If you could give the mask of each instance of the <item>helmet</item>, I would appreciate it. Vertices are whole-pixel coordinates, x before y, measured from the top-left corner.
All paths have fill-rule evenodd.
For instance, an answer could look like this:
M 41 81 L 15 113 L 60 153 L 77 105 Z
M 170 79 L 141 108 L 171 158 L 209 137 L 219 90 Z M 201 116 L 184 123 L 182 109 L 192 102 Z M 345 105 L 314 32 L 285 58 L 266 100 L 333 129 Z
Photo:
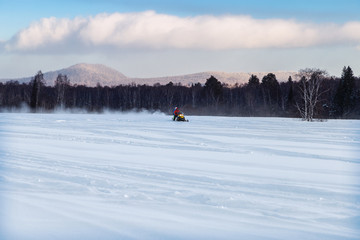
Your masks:
M 175 107 L 175 110 L 179 108 L 177 107 Z

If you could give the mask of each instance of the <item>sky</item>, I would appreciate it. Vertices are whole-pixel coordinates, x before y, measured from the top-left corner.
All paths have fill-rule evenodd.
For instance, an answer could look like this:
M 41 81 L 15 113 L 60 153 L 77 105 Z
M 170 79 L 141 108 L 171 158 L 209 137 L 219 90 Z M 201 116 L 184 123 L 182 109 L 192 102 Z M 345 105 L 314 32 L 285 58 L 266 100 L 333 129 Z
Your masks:
M 326 70 L 330 75 L 340 76 L 343 66 L 350 66 L 356 76 L 360 76 L 360 0 L 303 0 L 299 1 L 277 0 L 254 0 L 250 1 L 234 0 L 167 0 L 64 0 L 60 1 L 40 0 L 0 0 L 0 78 L 17 78 L 35 75 L 39 69 L 44 72 L 65 68 L 78 63 L 95 63 L 107 65 L 130 77 L 155 77 L 185 74 L 207 71 L 238 72 L 261 72 L 296 71 L 306 68 L 318 68 Z

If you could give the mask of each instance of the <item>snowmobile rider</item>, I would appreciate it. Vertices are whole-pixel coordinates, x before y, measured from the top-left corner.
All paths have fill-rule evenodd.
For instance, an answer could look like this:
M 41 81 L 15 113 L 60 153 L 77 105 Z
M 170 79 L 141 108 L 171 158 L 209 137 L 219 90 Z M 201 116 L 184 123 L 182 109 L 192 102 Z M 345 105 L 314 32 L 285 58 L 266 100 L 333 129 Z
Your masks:
M 174 116 L 173 115 L 173 120 L 174 122 L 180 113 L 180 109 L 179 111 L 178 107 L 175 107 L 173 114 Z

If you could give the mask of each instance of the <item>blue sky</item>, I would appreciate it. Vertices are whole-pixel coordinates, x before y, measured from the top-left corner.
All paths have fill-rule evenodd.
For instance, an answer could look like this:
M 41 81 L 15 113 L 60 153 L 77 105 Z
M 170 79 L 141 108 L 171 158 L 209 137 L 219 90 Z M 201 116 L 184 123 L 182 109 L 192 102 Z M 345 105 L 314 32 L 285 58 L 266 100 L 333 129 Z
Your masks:
M 65 17 L 72 18 L 78 16 L 82 16 L 95 15 L 101 12 L 129 12 L 150 10 L 154 10 L 158 12 L 184 16 L 204 14 L 240 14 L 251 15 L 257 18 L 293 18 L 306 21 L 323 22 L 329 21 L 334 22 L 343 22 L 351 20 L 360 20 L 360 0 L 304 0 L 300 1 L 278 0 L 227 0 L 222 1 L 216 0 L 153 0 L 67 0 L 60 1 L 42 0 L 0 0 L 0 22 L 1 26 L 0 39 L 5 39 L 10 37 L 20 29 L 28 26 L 31 22 L 43 17 Z
M 129 76 L 157 76 L 181 74 L 208 70 L 237 72 L 242 71 L 275 71 L 284 70 L 295 71 L 305 67 L 317 67 L 327 69 L 330 74 L 339 75 L 344 65 L 351 65 L 356 74 L 360 76 L 360 41 L 357 32 L 360 21 L 360 0 L 308 0 L 296 1 L 274 0 L 231 1 L 201 0 L 167 0 L 101 0 L 56 1 L 28 0 L 0 1 L 0 78 L 20 77 L 35 73 L 40 69 L 44 71 L 54 70 L 80 62 L 101 63 L 111 66 Z M 113 29 L 132 28 L 147 20 L 159 26 L 154 30 L 162 33 L 158 36 L 154 35 L 137 36 L 122 42 L 121 34 L 128 34 L 129 30 L 123 32 Z M 175 28 L 160 20 L 164 18 L 173 21 L 175 25 L 191 24 L 191 29 L 183 29 L 181 33 L 193 31 L 199 32 L 211 30 L 214 22 L 214 33 L 192 34 L 183 38 L 182 42 L 173 40 L 170 44 L 163 39 L 172 39 L 182 34 L 171 35 Z M 106 20 L 107 27 L 112 24 L 111 33 L 106 32 L 102 39 L 88 30 L 99 31 L 103 28 L 93 29 L 93 24 L 99 24 Z M 28 32 L 35 31 L 42 32 L 49 31 L 49 35 L 42 35 L 44 40 L 37 39 Z M 209 38 L 215 42 L 211 45 L 193 38 Z M 238 28 L 236 24 L 250 24 L 252 29 Z M 270 27 L 269 32 L 256 38 L 252 35 L 266 30 Z M 136 19 L 131 23 L 119 21 L 124 17 L 130 19 Z M 230 38 L 239 38 L 239 44 L 226 40 Z M 224 35 L 224 42 L 215 35 L 220 33 Z M 304 34 L 304 44 L 296 40 Z M 336 31 L 347 36 L 338 39 Z M 61 19 L 66 19 L 66 30 L 60 28 L 65 26 Z M 247 42 L 241 40 L 249 37 L 240 33 L 251 35 Z M 149 25 L 142 30 L 153 29 L 153 25 Z M 67 31 L 67 35 L 57 36 L 63 31 Z M 79 24 L 78 28 L 72 30 L 71 26 Z M 240 31 L 237 35 L 233 35 L 233 31 Z M 289 29 L 293 37 L 289 39 Z M 275 38 L 272 42 L 265 38 Z M 274 33 L 280 37 L 278 42 Z M 142 38 L 150 39 L 147 43 Z M 214 16 L 209 19 L 204 16 Z

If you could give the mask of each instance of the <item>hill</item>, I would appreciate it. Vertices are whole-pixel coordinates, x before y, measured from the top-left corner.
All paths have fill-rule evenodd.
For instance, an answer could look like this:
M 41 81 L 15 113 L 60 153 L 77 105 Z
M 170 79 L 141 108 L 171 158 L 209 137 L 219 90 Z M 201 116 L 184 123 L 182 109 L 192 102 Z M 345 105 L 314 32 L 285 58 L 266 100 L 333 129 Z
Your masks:
M 81 63 L 60 70 L 52 71 L 44 73 L 44 78 L 47 85 L 54 85 L 56 79 L 59 74 L 67 75 L 70 80 L 71 84 L 85 85 L 90 86 L 96 86 L 98 82 L 102 85 L 107 86 L 117 85 L 120 81 L 121 82 L 128 78 L 116 70 L 100 64 L 89 64 Z M 24 78 L 16 79 L 12 79 L 0 80 L 4 82 L 11 80 L 17 81 L 21 83 L 28 82 L 34 77 L 26 77 Z
M 183 85 L 190 85 L 198 82 L 204 84 L 208 78 L 212 75 L 222 82 L 230 85 L 246 83 L 252 74 L 257 75 L 260 80 L 268 73 L 262 72 L 240 73 L 217 72 L 211 71 L 175 76 L 158 77 L 148 78 L 134 78 L 128 77 L 114 69 L 100 64 L 89 64 L 81 63 L 59 70 L 47 72 L 44 73 L 44 78 L 47 85 L 53 85 L 56 79 L 59 74 L 67 75 L 70 80 L 71 84 L 83 85 L 95 87 L 98 83 L 103 86 L 114 86 L 122 84 L 124 85 L 133 83 L 136 84 L 140 84 L 153 85 L 157 83 L 161 84 L 165 84 L 172 82 L 176 84 L 180 83 Z M 294 76 L 297 72 L 273 72 L 279 81 L 286 81 L 289 76 Z M 33 77 L 28 77 L 16 79 L 1 79 L 0 82 L 6 82 L 12 80 L 22 83 L 31 81 Z
M 241 84 L 247 83 L 249 79 L 252 74 L 257 76 L 260 80 L 269 73 L 263 72 L 237 73 L 217 72 L 211 71 L 203 72 L 191 74 L 184 75 L 163 77 L 153 78 L 130 78 L 131 81 L 138 84 L 143 84 L 152 85 L 157 83 L 164 84 L 171 82 L 176 83 L 174 84 L 180 83 L 183 85 L 189 85 L 199 83 L 204 84 L 208 78 L 212 75 L 220 81 L 220 82 L 225 83 L 230 85 Z M 280 82 L 288 80 L 289 76 L 295 77 L 296 72 L 273 72 L 277 78 Z

